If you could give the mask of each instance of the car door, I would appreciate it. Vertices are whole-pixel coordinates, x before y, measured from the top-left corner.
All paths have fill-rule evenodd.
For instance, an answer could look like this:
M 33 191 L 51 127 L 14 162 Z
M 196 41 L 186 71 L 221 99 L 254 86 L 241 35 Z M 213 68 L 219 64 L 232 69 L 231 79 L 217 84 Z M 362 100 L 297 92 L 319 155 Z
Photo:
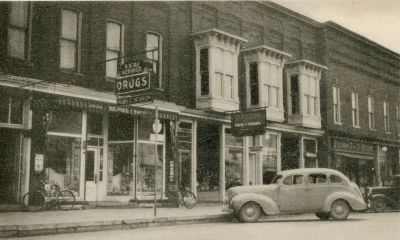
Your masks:
M 278 193 L 278 201 L 279 207 L 281 212 L 295 212 L 304 211 L 307 206 L 307 198 L 305 190 L 306 187 L 304 179 L 304 175 L 300 174 L 294 174 L 285 177 L 279 184 Z
M 327 180 L 327 175 L 322 173 L 309 173 L 307 176 L 307 185 L 306 189 L 307 197 L 307 209 L 311 211 L 317 211 L 322 210 L 324 202 L 326 198 L 330 193 L 331 192 L 330 187 Z

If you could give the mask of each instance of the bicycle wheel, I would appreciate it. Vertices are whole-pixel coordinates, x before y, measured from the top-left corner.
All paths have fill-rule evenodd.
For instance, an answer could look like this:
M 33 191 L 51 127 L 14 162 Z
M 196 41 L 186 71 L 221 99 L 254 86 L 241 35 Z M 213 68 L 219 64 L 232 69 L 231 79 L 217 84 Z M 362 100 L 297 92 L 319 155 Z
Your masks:
M 32 192 L 29 192 L 27 193 L 23 196 L 21 201 L 20 204 L 23 208 L 23 209 L 27 209 L 29 206 L 40 207 L 44 207 L 45 205 L 45 198 L 40 192 L 36 191 Z
M 186 190 L 181 190 L 181 196 L 183 204 L 186 208 L 191 209 L 195 207 L 197 200 L 195 194 L 190 191 Z
M 61 190 L 57 195 L 56 203 L 60 208 L 61 209 L 71 209 L 74 207 L 75 203 L 75 197 L 72 191 L 68 190 Z

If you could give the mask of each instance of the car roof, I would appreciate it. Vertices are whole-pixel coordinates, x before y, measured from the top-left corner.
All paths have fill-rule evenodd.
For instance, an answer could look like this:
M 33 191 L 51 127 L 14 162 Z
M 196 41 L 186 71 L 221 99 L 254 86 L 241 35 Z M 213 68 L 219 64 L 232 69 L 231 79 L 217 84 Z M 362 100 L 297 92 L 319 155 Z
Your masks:
M 309 173 L 323 173 L 328 174 L 326 173 L 341 175 L 339 176 L 345 177 L 342 173 L 336 170 L 327 168 L 301 168 L 299 169 L 294 169 L 281 171 L 280 174 L 284 175 L 289 174 L 293 174 L 300 173 L 298 174 Z

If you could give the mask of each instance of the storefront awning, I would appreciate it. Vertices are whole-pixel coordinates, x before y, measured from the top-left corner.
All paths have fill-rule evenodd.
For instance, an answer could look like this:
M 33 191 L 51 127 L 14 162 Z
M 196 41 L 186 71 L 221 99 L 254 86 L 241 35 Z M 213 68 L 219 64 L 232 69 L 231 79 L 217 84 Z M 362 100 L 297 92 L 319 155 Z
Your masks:
M 359 154 L 355 153 L 351 153 L 339 152 L 335 152 L 336 155 L 348 157 L 353 158 L 355 158 L 367 160 L 374 160 L 374 156 L 368 155 Z

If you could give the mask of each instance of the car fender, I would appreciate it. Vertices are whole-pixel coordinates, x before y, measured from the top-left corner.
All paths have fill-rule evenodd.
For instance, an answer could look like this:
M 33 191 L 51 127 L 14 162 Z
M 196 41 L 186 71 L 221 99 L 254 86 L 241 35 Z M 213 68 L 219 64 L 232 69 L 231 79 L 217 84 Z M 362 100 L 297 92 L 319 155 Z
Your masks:
M 241 208 L 245 203 L 250 202 L 255 202 L 260 205 L 263 210 L 266 214 L 277 214 L 279 213 L 279 209 L 276 203 L 271 198 L 258 194 L 251 193 L 247 193 L 245 194 L 239 194 L 235 196 L 232 200 L 232 207 L 235 212 L 239 212 Z
M 343 199 L 344 200 L 349 204 L 351 209 L 359 211 L 364 210 L 367 208 L 366 204 L 363 198 L 359 197 L 355 197 L 354 194 L 352 194 L 348 192 L 336 192 L 331 194 L 325 199 L 323 207 L 323 211 L 325 212 L 329 212 L 332 204 L 335 201 L 339 199 Z

